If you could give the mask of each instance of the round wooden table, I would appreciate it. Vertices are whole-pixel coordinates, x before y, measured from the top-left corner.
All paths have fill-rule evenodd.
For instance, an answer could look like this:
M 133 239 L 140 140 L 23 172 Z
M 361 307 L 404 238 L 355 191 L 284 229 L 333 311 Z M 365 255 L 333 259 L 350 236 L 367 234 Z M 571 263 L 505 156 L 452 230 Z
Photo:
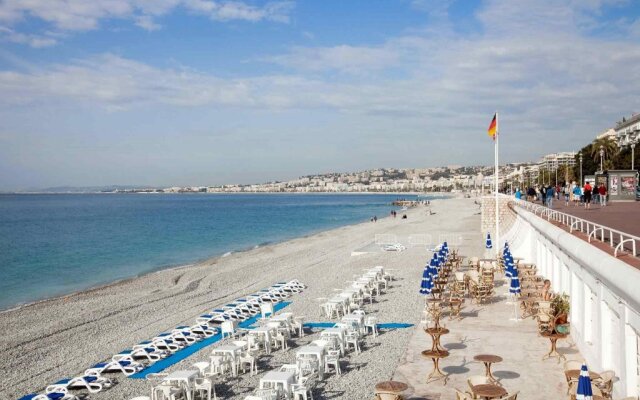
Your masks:
M 375 389 L 379 391 L 395 393 L 400 393 L 408 389 L 408 385 L 402 382 L 394 381 L 385 381 L 376 384 Z
M 581 370 L 577 369 L 574 369 L 565 371 L 566 378 L 573 379 L 578 379 L 580 375 L 581 371 Z M 595 379 L 599 379 L 602 377 L 597 373 L 589 371 L 589 376 L 592 381 Z
M 426 350 L 421 353 L 424 357 L 431 358 L 434 365 L 433 371 L 428 375 L 427 379 L 427 383 L 431 382 L 431 380 L 436 380 L 443 377 L 445 386 L 449 377 L 443 373 L 439 368 L 439 361 L 441 358 L 445 358 L 449 356 L 449 352 L 445 350 L 441 351 L 434 351 Z
M 482 354 L 474 356 L 474 360 L 484 363 L 485 367 L 485 376 L 493 382 L 497 382 L 491 371 L 491 365 L 494 363 L 498 363 L 503 361 L 502 357 L 495 355 L 486 354 Z
M 441 347 L 440 340 L 441 336 L 449 333 L 450 331 L 446 328 L 438 327 L 433 328 L 425 328 L 424 331 L 431 336 L 432 340 L 432 347 L 431 351 L 439 351 L 439 352 L 447 350 Z
M 483 398 L 488 400 L 504 396 L 509 393 L 502 387 L 497 385 L 491 384 L 479 384 L 481 385 L 476 385 L 472 387 L 472 391 L 475 395 Z
M 551 343 L 551 348 L 549 352 L 543 356 L 542 360 L 546 360 L 546 359 L 554 357 L 558 357 L 558 364 L 562 360 L 566 360 L 565 356 L 557 352 L 557 340 L 566 338 L 568 334 L 552 333 L 541 333 L 541 336 L 545 337 L 549 339 Z

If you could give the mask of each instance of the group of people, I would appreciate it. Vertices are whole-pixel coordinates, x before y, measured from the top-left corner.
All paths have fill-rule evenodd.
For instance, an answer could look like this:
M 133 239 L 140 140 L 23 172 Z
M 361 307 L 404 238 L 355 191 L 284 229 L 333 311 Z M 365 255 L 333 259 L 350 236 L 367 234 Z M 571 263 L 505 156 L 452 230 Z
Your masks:
M 604 208 L 607 204 L 607 196 L 608 192 L 606 186 L 602 182 L 600 186 L 592 185 L 587 181 L 583 187 L 579 186 L 575 181 L 570 184 L 563 183 L 554 187 L 553 185 L 536 187 L 528 187 L 526 194 L 527 201 L 538 201 L 550 208 L 553 208 L 553 202 L 554 198 L 560 200 L 561 194 L 564 198 L 565 204 L 567 207 L 571 201 L 576 206 L 582 204 L 585 208 L 590 209 L 592 201 L 598 203 Z M 515 192 L 516 199 L 521 199 L 523 195 L 519 188 Z

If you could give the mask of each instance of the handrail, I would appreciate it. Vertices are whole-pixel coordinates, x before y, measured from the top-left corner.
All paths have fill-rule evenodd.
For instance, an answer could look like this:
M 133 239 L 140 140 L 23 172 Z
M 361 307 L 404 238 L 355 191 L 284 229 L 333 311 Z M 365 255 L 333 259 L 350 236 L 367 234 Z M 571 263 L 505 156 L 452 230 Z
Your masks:
M 614 248 L 614 255 L 617 256 L 618 251 L 625 249 L 625 244 L 630 243 L 631 245 L 629 249 L 634 257 L 638 256 L 637 245 L 640 241 L 640 237 L 623 232 L 573 215 L 550 209 L 546 207 L 526 201 L 513 198 L 502 194 L 503 198 L 507 198 L 515 204 L 537 215 L 550 221 L 552 220 L 561 224 L 569 227 L 569 232 L 576 230 L 588 234 L 588 241 L 591 242 L 592 235 L 598 241 L 597 232 L 601 232 L 601 242 L 605 243 L 608 241 L 611 247 Z M 608 232 L 608 240 L 605 240 L 605 231 Z M 619 242 L 613 237 L 619 237 Z

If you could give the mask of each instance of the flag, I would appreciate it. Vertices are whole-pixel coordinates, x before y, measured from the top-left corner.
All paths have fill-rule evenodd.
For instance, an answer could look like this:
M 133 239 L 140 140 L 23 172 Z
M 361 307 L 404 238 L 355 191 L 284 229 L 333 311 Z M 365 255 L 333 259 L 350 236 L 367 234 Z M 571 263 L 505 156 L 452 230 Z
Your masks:
M 488 129 L 488 134 L 491 138 L 495 140 L 495 138 L 498 133 L 498 122 L 497 117 L 498 119 L 497 113 L 495 113 L 493 118 Z

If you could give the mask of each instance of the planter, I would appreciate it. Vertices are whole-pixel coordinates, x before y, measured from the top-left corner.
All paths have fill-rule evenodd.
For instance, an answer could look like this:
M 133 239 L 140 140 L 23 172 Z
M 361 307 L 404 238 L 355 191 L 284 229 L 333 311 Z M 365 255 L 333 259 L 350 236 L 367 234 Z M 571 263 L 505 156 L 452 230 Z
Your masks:
M 564 324 L 559 324 L 555 326 L 555 329 L 557 333 L 564 334 L 569 334 L 570 332 L 570 324 L 566 323 Z

